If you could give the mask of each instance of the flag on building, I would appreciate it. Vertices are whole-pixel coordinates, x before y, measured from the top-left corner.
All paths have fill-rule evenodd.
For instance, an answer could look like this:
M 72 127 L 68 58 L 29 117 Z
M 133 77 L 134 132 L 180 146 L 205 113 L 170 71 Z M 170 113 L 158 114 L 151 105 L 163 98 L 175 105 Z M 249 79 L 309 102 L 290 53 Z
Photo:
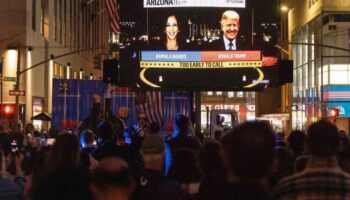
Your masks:
M 119 22 L 120 22 L 119 13 L 118 4 L 118 0 L 104 0 L 105 6 L 109 14 L 110 22 L 110 27 L 111 31 L 115 33 L 116 34 L 120 31 L 120 27 Z
M 163 113 L 162 96 L 161 92 L 154 91 L 152 92 L 139 92 L 136 96 L 135 103 L 137 112 L 140 114 L 141 113 L 145 113 L 147 117 L 149 123 L 158 122 L 160 126 L 161 124 L 162 126 L 163 117 Z

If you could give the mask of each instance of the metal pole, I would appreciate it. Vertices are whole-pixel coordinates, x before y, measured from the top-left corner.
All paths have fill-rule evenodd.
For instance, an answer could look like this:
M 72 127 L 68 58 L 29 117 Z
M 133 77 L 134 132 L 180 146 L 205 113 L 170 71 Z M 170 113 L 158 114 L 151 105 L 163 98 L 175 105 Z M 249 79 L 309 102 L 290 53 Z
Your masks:
M 20 76 L 20 46 L 18 46 L 17 51 L 18 52 L 17 57 L 17 64 L 16 77 L 16 81 L 15 90 L 17 91 L 19 90 Z M 15 104 L 15 119 L 14 130 L 20 131 L 19 128 L 18 123 L 19 125 L 19 97 L 20 96 L 16 95 Z
M 201 131 L 201 93 L 200 91 L 196 91 L 195 94 L 195 131 L 196 135 L 200 135 Z

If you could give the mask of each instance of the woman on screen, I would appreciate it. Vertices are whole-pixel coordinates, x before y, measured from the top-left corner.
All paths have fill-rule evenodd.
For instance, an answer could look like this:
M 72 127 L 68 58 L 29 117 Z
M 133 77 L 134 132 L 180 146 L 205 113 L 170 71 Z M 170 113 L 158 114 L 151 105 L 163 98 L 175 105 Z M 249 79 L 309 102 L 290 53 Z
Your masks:
M 167 50 L 179 50 L 178 34 L 180 31 L 179 32 L 179 27 L 177 19 L 175 15 L 169 15 L 167 19 L 165 29 L 165 37 L 166 35 L 165 42 L 165 46 Z

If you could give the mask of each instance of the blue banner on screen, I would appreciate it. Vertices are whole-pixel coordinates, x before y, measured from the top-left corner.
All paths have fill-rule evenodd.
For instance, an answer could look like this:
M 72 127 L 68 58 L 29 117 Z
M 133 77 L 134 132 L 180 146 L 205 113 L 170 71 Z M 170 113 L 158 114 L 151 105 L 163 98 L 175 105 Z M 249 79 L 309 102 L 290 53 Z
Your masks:
M 201 61 L 202 57 L 202 53 L 197 51 L 198 52 L 192 51 L 142 51 L 141 54 L 141 60 L 146 61 L 159 61 L 174 62 L 193 61 Z
M 328 110 L 329 109 L 334 108 L 338 108 L 339 110 L 339 117 L 350 117 L 350 102 L 331 102 L 327 103 L 327 105 Z

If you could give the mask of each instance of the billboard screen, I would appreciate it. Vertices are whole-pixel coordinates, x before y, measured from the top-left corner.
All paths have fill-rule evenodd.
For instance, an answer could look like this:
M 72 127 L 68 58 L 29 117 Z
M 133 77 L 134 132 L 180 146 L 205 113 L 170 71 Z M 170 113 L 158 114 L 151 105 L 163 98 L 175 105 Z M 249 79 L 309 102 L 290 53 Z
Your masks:
M 120 55 L 120 68 L 119 81 L 122 86 L 135 87 L 142 89 L 152 89 L 225 90 L 261 90 L 276 83 L 276 66 L 277 59 L 272 55 L 267 55 L 261 48 L 254 45 L 252 39 L 251 13 L 245 11 L 245 0 L 227 0 L 220 2 L 212 0 L 201 1 L 191 0 L 179 0 L 169 1 L 177 4 L 170 8 L 166 5 L 161 5 L 167 0 L 145 0 L 137 5 L 130 5 L 125 2 L 120 4 L 121 18 Z M 151 3 L 160 4 L 151 8 Z

